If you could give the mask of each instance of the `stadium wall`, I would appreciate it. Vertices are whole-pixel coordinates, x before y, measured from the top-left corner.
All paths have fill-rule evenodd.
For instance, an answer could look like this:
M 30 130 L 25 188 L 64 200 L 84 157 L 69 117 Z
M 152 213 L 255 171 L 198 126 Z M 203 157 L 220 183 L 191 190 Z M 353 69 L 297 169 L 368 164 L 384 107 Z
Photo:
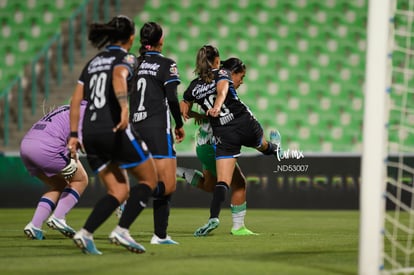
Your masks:
M 326 156 L 295 154 L 291 153 L 288 157 L 279 161 L 274 158 L 260 155 L 249 155 L 239 158 L 239 164 L 244 172 L 248 181 L 247 198 L 249 208 L 302 209 L 358 209 L 359 205 L 360 179 L 360 156 L 354 155 L 334 155 Z M 0 207 L 34 207 L 40 197 L 47 189 L 43 183 L 28 174 L 18 156 L 0 156 L 0 183 L 2 191 L 0 193 Z M 173 197 L 173 207 L 208 207 L 210 200 L 210 195 L 187 184 L 182 180 L 178 178 L 177 189 Z M 90 178 L 90 182 L 77 207 L 91 207 L 105 192 L 105 188 L 89 169 L 89 165 L 85 165 Z M 200 162 L 193 156 L 178 156 L 178 166 L 201 169 Z M 86 164 L 83 157 L 81 161 Z

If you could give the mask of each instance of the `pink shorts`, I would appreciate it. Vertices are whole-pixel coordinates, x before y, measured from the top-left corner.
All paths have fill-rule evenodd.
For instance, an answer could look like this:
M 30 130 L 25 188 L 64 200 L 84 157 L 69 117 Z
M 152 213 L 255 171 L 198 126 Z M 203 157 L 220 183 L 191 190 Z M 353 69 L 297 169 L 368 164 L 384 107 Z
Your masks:
M 27 139 L 23 139 L 20 148 L 20 155 L 23 162 L 26 168 L 32 176 L 36 176 L 42 172 L 49 177 L 53 176 L 59 173 L 67 164 L 69 160 L 68 155 L 69 153 L 66 147 L 66 144 L 59 145 L 51 143 L 47 141 L 36 139 L 29 139 L 25 138 Z

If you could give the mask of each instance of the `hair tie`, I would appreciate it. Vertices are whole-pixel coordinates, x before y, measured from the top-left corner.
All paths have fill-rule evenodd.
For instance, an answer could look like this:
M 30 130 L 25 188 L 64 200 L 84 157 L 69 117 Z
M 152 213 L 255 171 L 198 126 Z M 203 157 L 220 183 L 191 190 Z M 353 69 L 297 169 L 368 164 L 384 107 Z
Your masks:
M 144 45 L 145 49 L 150 50 L 151 46 L 152 45 L 145 45 L 145 47 Z

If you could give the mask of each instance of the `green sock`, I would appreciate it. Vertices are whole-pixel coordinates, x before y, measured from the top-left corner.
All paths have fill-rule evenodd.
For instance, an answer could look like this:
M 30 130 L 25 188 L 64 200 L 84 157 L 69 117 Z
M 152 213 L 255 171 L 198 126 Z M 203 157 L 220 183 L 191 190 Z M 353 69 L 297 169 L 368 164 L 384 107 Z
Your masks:
M 246 210 L 247 208 L 247 202 L 242 203 L 244 204 L 238 205 L 231 205 L 231 212 L 234 213 L 238 213 Z

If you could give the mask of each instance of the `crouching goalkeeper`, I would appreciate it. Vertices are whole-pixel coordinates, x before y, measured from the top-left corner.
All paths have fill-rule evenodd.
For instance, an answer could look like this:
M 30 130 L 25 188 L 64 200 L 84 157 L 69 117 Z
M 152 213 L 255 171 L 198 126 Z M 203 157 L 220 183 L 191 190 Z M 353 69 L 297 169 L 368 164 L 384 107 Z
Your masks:
M 23 162 L 30 175 L 35 176 L 51 188 L 42 195 L 38 203 L 31 221 L 25 226 L 24 231 L 25 235 L 31 239 L 40 240 L 44 239 L 42 228 L 44 221 L 51 228 L 57 230 L 67 237 L 71 238 L 76 233 L 74 229 L 66 224 L 66 215 L 77 203 L 88 184 L 88 177 L 86 172 L 79 159 L 70 158 L 70 154 L 67 145 L 68 138 L 73 135 L 80 136 L 81 129 L 77 132 L 70 132 L 69 105 L 63 105 L 49 112 L 33 125 L 23 138 L 20 145 L 20 155 Z M 82 106 L 80 120 L 84 119 L 83 118 L 86 102 Z M 83 125 L 81 121 L 78 125 Z

